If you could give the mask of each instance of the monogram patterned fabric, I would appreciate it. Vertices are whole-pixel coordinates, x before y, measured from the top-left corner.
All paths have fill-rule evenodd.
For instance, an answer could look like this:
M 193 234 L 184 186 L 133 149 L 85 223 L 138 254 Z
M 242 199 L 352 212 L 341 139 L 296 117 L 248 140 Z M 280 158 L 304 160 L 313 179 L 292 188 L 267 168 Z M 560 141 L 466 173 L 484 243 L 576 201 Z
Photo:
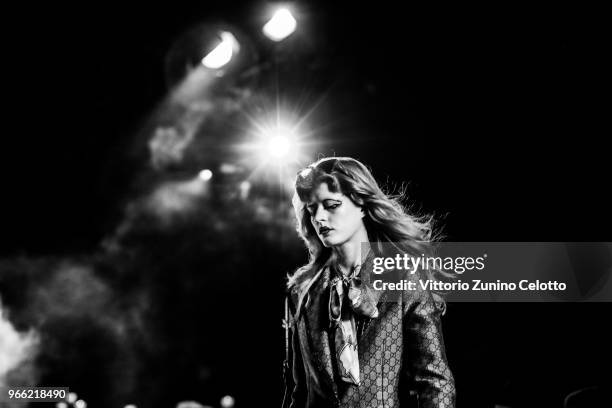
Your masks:
M 359 386 L 341 381 L 337 362 L 334 355 L 334 339 L 328 322 L 329 271 L 323 270 L 318 275 L 305 296 L 293 325 L 292 336 L 293 363 L 291 385 L 285 405 L 292 408 L 335 407 L 391 408 L 402 407 L 450 408 L 455 406 L 455 389 L 453 376 L 447 364 L 440 322 L 440 310 L 428 292 L 404 292 L 399 298 L 389 300 L 384 293 L 378 303 L 379 316 L 375 318 L 357 317 L 358 353 L 361 381 Z M 297 294 L 292 294 L 293 305 L 299 304 Z

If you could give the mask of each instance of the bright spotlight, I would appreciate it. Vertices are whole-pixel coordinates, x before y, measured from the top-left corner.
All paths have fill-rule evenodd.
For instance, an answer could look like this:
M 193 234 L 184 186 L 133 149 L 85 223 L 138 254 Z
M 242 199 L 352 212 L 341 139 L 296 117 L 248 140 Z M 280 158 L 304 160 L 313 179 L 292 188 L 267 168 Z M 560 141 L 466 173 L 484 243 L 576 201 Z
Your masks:
M 238 41 L 236 39 L 230 32 L 224 31 L 220 33 L 221 41 L 215 48 L 202 59 L 202 64 L 206 67 L 212 69 L 218 69 L 230 62 L 235 51 L 238 51 L 239 47 Z
M 264 34 L 270 39 L 277 42 L 281 41 L 293 33 L 296 29 L 297 23 L 289 10 L 285 8 L 281 8 L 276 11 L 271 19 L 264 25 L 263 30 Z
M 272 157 L 279 158 L 286 156 L 289 151 L 291 146 L 289 138 L 285 135 L 277 135 L 270 138 L 267 144 L 268 151 Z
M 248 178 L 261 176 L 263 180 L 268 176 L 279 176 L 278 180 L 284 185 L 286 181 L 294 178 L 294 170 L 307 159 L 311 152 L 313 142 L 309 140 L 311 131 L 306 122 L 307 116 L 303 117 L 297 112 L 276 106 L 275 108 L 263 109 L 257 112 L 257 116 L 249 116 L 251 128 L 246 135 L 245 142 L 235 145 L 236 150 L 242 157 L 245 169 L 252 168 L 252 173 Z M 248 197 L 250 185 L 245 187 L 241 197 Z
M 227 395 L 221 399 L 221 407 L 224 408 L 233 408 L 235 403 L 235 399 L 231 396 Z
M 208 181 L 212 178 L 213 174 L 211 170 L 207 169 L 204 169 L 198 173 L 198 178 L 203 181 Z
M 288 164 L 293 162 L 297 159 L 298 151 L 298 140 L 299 138 L 294 129 L 280 125 L 269 127 L 261 127 L 259 133 L 258 142 L 259 160 L 264 163 L 280 165 Z

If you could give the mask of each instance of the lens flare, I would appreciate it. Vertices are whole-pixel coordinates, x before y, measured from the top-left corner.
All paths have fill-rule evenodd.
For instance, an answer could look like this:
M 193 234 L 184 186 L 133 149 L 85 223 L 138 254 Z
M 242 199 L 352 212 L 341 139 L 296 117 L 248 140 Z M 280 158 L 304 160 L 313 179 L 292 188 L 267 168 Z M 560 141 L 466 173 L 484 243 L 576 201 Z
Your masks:
M 290 152 L 291 148 L 291 142 L 287 136 L 282 134 L 280 135 L 272 136 L 267 144 L 267 148 L 271 156 L 277 158 L 282 158 L 286 156 Z
M 295 130 L 288 126 L 279 124 L 271 127 L 264 127 L 260 130 L 258 152 L 259 150 L 260 161 L 265 163 L 281 165 L 290 163 L 295 161 L 299 153 L 298 144 L 299 136 Z

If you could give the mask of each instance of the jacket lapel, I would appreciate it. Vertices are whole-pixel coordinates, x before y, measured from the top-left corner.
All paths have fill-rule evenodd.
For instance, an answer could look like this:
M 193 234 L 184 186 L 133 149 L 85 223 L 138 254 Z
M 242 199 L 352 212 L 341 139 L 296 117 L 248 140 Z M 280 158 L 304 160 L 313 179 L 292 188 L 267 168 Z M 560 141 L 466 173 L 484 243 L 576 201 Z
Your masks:
M 329 328 L 328 313 L 329 268 L 326 266 L 311 287 L 304 301 L 304 307 L 303 311 L 306 324 L 308 328 L 310 342 L 309 346 L 312 353 L 312 360 L 317 372 L 320 375 L 319 382 L 320 387 L 327 392 L 332 392 L 337 397 L 338 392 L 334 377 L 332 365 L 332 348 L 329 341 L 328 328 Z
M 311 353 L 313 368 L 316 375 L 315 381 L 326 395 L 334 395 L 338 400 L 338 388 L 334 378 L 334 373 L 332 365 L 332 355 L 335 346 L 331 346 L 328 332 L 329 326 L 329 303 L 330 261 L 329 259 L 320 272 L 315 276 L 303 295 L 298 301 L 298 306 L 296 320 L 303 317 L 309 342 L 308 346 Z M 371 272 L 374 255 L 370 250 L 360 272 L 361 276 L 370 286 Z M 381 300 L 379 291 L 374 291 L 375 303 Z

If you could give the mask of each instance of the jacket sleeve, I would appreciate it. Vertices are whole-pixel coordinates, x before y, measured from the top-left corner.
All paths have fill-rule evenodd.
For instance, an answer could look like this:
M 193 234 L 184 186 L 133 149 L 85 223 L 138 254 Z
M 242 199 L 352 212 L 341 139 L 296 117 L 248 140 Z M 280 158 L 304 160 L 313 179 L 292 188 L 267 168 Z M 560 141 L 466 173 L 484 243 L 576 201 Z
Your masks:
M 301 408 L 306 406 L 306 383 L 304 367 L 300 348 L 297 330 L 297 324 L 293 319 L 295 309 L 291 304 L 291 297 L 289 297 L 290 311 L 289 332 L 288 347 L 286 359 L 284 366 L 284 379 L 285 387 L 282 408 Z
M 405 362 L 406 369 L 404 375 L 411 393 L 417 396 L 419 403 L 419 407 L 430 408 L 455 408 L 455 385 L 453 376 L 447 362 L 440 320 L 441 310 L 428 291 L 418 291 L 412 293 L 404 303 L 404 315 L 403 319 Z

